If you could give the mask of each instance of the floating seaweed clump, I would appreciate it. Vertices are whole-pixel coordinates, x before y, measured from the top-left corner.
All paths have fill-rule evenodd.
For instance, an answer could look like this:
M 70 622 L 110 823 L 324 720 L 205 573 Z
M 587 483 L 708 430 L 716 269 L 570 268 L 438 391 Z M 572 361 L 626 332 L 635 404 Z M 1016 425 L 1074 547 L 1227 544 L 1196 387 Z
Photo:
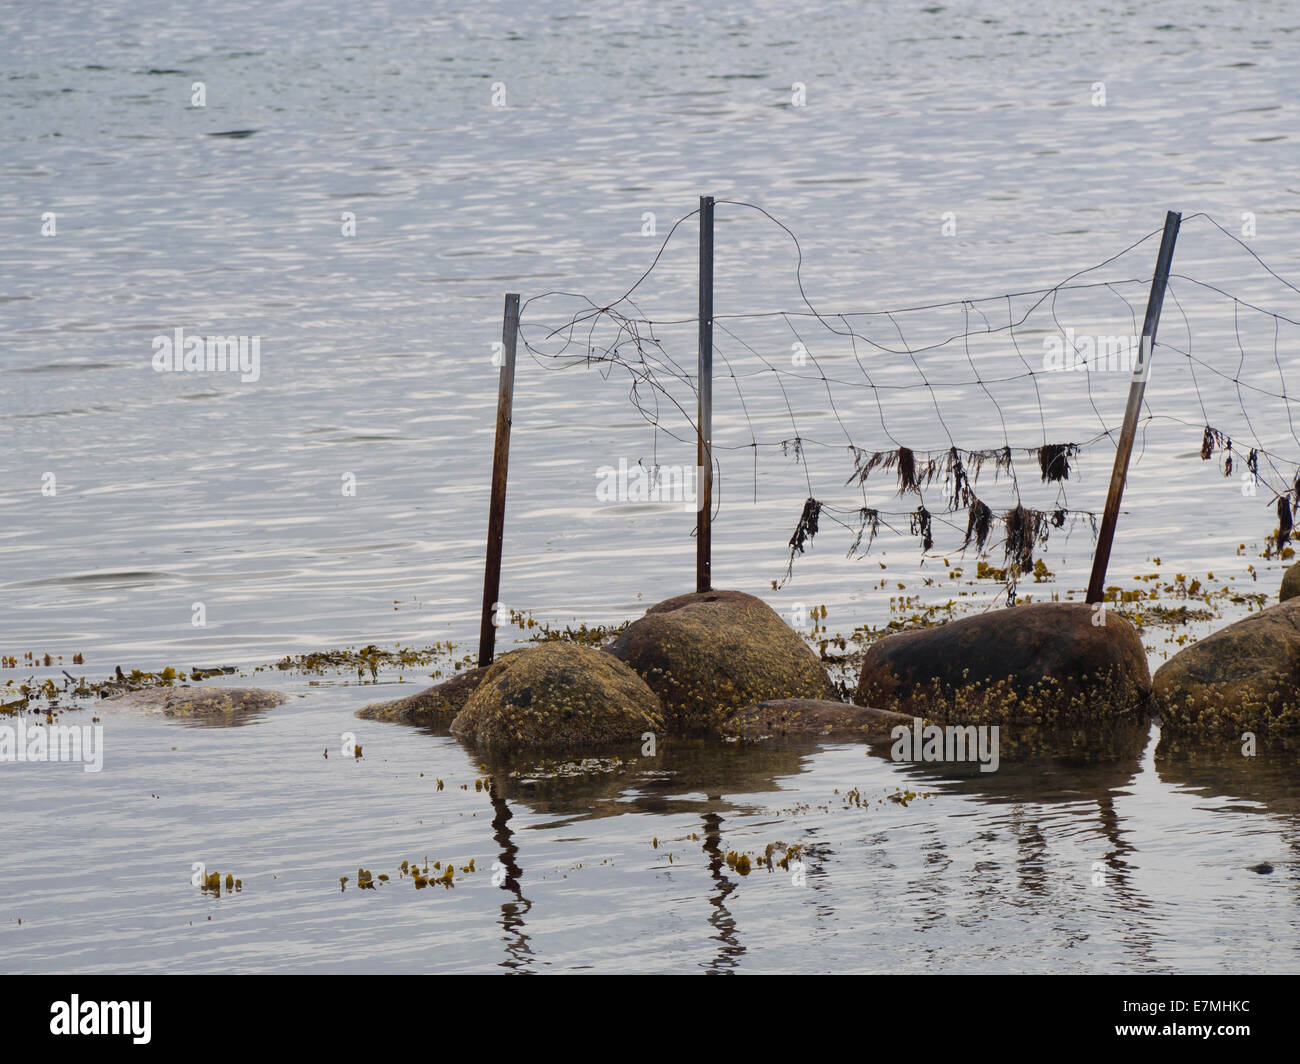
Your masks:
M 201 892 L 214 897 L 220 897 L 222 892 L 222 878 L 219 872 L 208 873 L 204 869 L 202 873 Z M 225 891 L 227 895 L 242 891 L 242 880 L 235 878 L 232 873 L 225 876 Z
M 1080 449 L 1078 444 L 1066 443 L 1062 444 L 1045 444 L 1038 449 L 1038 456 L 1042 480 L 1044 482 L 1059 482 L 1069 479 L 1070 460 L 1078 454 Z

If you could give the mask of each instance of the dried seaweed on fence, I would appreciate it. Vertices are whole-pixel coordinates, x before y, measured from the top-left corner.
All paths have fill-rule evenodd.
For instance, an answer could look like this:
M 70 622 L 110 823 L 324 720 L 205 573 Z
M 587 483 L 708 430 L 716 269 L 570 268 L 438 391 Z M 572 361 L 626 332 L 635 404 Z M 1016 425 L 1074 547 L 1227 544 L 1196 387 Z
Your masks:
M 880 470 L 896 470 L 898 495 L 912 492 L 918 494 L 942 473 L 944 494 L 949 503 L 949 510 L 964 509 L 974 497 L 973 487 L 987 462 L 994 463 L 995 480 L 1004 473 L 1015 477 L 1012 450 L 1009 446 L 964 452 L 954 445 L 937 457 L 930 455 L 919 457 L 913 449 L 901 446 L 895 449 L 869 452 L 851 445 L 850 450 L 854 458 L 854 469 L 844 485 L 863 485 L 873 471 Z M 1068 480 L 1071 459 L 1083 450 L 1080 444 L 1066 443 L 1028 449 L 1038 455 L 1045 480 Z M 783 452 L 790 441 L 782 441 Z
M 901 495 L 910 492 L 920 495 L 922 487 L 932 483 L 941 468 L 941 462 L 931 455 L 919 460 L 913 449 L 901 446 L 893 450 L 869 452 L 851 446 L 850 450 L 854 456 L 855 468 L 845 484 L 864 484 L 871 472 L 877 469 L 897 471 L 897 494 Z
M 851 558 L 860 546 L 864 532 L 869 533 L 866 550 L 869 553 L 872 544 L 878 533 L 882 523 L 881 516 L 878 509 L 863 507 L 857 511 L 859 522 L 856 530 L 855 537 L 846 555 Z
M 785 577 L 786 581 L 791 577 L 795 554 L 803 554 L 805 543 L 813 539 L 818 531 L 819 517 L 823 504 L 810 496 L 805 502 L 798 522 L 788 544 L 790 551 Z
M 898 473 L 899 495 L 911 490 L 918 494 L 920 486 L 917 480 L 916 462 L 914 453 L 910 448 L 900 447 L 896 453 L 896 461 Z
M 805 542 L 812 539 L 818 533 L 818 520 L 822 504 L 815 499 L 809 498 L 805 502 L 801 516 L 794 532 L 789 542 L 789 546 L 793 552 L 803 553 Z
M 854 483 L 863 484 L 873 470 L 884 465 L 885 461 L 895 453 L 885 451 L 867 452 L 856 447 L 850 446 L 850 450 L 854 457 L 854 472 L 845 483 L 846 485 Z
M 965 469 L 958 450 L 955 446 L 949 449 L 947 460 L 947 469 L 945 481 L 945 493 L 949 502 L 949 510 L 955 510 L 963 508 L 970 504 L 973 497 Z
M 1069 479 L 1070 467 L 1070 459 L 1079 454 L 1079 445 L 1075 443 L 1066 443 L 1062 444 L 1045 444 L 1037 450 L 1042 482 L 1057 482 Z
M 1285 495 L 1278 498 L 1276 510 L 1279 522 L 1276 549 L 1280 553 L 1289 539 L 1293 527 L 1292 510 L 1289 501 Z
M 1033 565 L 1033 554 L 1036 545 L 1046 541 L 1047 516 L 1042 512 L 1019 506 L 1007 511 L 1004 520 L 1006 534 L 1005 557 L 1009 565 L 1014 564 L 1021 573 L 1031 572 Z
M 920 536 L 923 552 L 929 552 L 933 546 L 933 539 L 931 529 L 931 516 L 927 509 L 922 505 L 911 515 L 911 534 Z
M 1212 458 L 1215 450 L 1222 446 L 1224 438 L 1219 431 L 1207 425 L 1204 429 L 1201 448 L 1201 459 L 1207 461 Z
M 971 472 L 970 483 L 974 484 L 978 482 L 979 475 L 985 462 L 990 460 L 994 461 L 995 475 L 995 482 L 999 473 L 1012 474 L 1012 458 L 1010 446 L 999 448 L 967 452 L 967 461 Z
M 1213 457 L 1215 450 L 1220 450 L 1223 456 L 1221 470 L 1225 477 L 1231 476 L 1234 467 L 1233 458 L 1232 439 L 1217 429 L 1207 425 L 1204 430 L 1202 439 L 1201 452 L 1201 460 L 1208 460 Z
M 1079 455 L 1101 442 L 1114 443 L 1114 427 L 1088 394 L 1101 431 L 1081 442 L 1011 447 L 1008 429 L 1025 408 L 1018 404 L 1014 418 L 995 390 L 1019 381 L 1034 391 L 1045 440 L 1054 417 L 1044 406 L 1034 368 L 1016 345 L 1017 333 L 1041 307 L 1059 329 L 1054 302 L 1058 295 L 1092 290 L 1119 298 L 1136 319 L 1137 311 L 1123 290 L 1129 284 L 1145 292 L 1148 276 L 1075 280 L 1115 262 L 1160 231 L 1150 233 L 1125 249 L 1049 287 L 982 298 L 882 310 L 823 313 L 807 298 L 799 272 L 803 260 L 797 237 L 788 227 L 755 204 L 721 201 L 743 209 L 753 209 L 782 229 L 795 245 L 800 307 L 769 312 L 729 313 L 713 319 L 718 338 L 713 350 L 737 391 L 750 439 L 726 446 L 715 442 L 718 451 L 753 449 L 756 491 L 758 452 L 776 445 L 805 468 L 808 498 L 815 492 L 809 455 L 819 448 L 841 450 L 841 439 L 827 440 L 795 418 L 804 397 L 786 389 L 786 381 L 819 382 L 827 400 L 819 412 L 832 417 L 853 455 L 854 471 L 845 483 L 863 486 L 871 475 L 883 470 L 895 474 L 897 496 L 916 493 L 915 510 L 899 507 L 928 551 L 933 546 L 932 515 L 920 501 L 925 488 L 939 477 L 945 498 L 940 515 L 969 510 L 964 547 L 975 541 L 983 550 L 998 523 L 1006 525 L 1008 557 L 1027 569 L 1049 529 L 1066 528 L 1073 515 L 1088 514 L 1096 535 L 1097 515 L 1066 508 L 1065 491 Z M 603 376 L 620 369 L 631 377 L 631 403 L 656 433 L 694 445 L 698 435 L 691 411 L 695 404 L 676 389 L 698 396 L 699 380 L 686 359 L 671 349 L 675 328 L 692 326 L 682 350 L 694 354 L 697 318 L 650 318 L 632 297 L 654 271 L 678 227 L 694 216 L 695 211 L 676 222 L 649 267 L 618 299 L 592 299 L 578 292 L 549 292 L 526 301 L 524 311 L 544 298 L 579 301 L 577 309 L 563 320 L 544 325 L 523 313 L 519 340 L 536 361 L 559 368 L 593 365 Z M 1256 314 L 1272 321 L 1274 335 L 1269 370 L 1283 377 L 1281 390 L 1246 381 L 1242 372 L 1247 352 L 1240 329 L 1236 335 L 1243 360 L 1227 373 L 1192 354 L 1192 331 L 1186 310 L 1187 349 L 1163 345 L 1186 358 L 1204 419 L 1192 423 L 1163 413 L 1149 413 L 1143 425 L 1160 418 L 1202 430 L 1202 459 L 1219 458 L 1222 475 L 1231 476 L 1243 457 L 1252 478 L 1259 481 L 1261 460 L 1283 486 L 1275 488 L 1291 519 L 1277 534 L 1279 547 L 1292 533 L 1300 510 L 1300 475 L 1288 486 L 1278 464 L 1300 465 L 1259 445 L 1243 394 L 1280 401 L 1285 407 L 1292 438 L 1300 449 L 1300 420 L 1290 419 L 1298 399 L 1285 378 L 1277 336 L 1281 325 L 1300 327 L 1300 323 L 1192 277 L 1174 277 L 1231 301 L 1233 313 Z M 925 388 L 947 442 L 931 450 L 902 447 L 892 430 L 900 427 L 883 398 L 915 387 Z M 969 450 L 958 446 L 941 405 L 951 395 L 953 406 L 966 402 L 966 390 L 977 388 L 1000 420 L 1002 447 Z M 1234 386 L 1246 425 L 1237 435 L 1256 444 L 1235 454 L 1232 437 L 1207 423 L 1211 416 L 1197 379 L 1201 368 Z M 752 420 L 744 389 L 749 381 L 776 379 L 792 428 L 760 440 L 756 425 L 767 423 L 767 410 Z M 789 329 L 805 357 L 793 361 L 794 371 L 763 353 L 777 348 L 751 342 L 737 332 L 739 321 L 756 328 L 764 320 Z M 873 508 L 838 511 L 831 507 L 820 515 L 844 524 L 854 537 L 849 555 L 871 548 L 882 527 L 900 535 L 903 527 L 891 528 Z M 1034 454 L 1043 483 L 1056 485 L 1058 508 L 1042 514 L 1018 504 L 1024 469 L 1015 468 L 1013 454 L 1022 461 Z M 853 362 L 840 363 L 830 376 L 810 353 L 801 332 L 805 320 L 813 322 L 831 337 L 852 347 Z M 999 335 L 1010 339 L 1026 370 L 982 374 L 971 348 Z M 853 414 L 876 413 L 884 437 L 859 447 L 854 421 L 840 415 L 840 391 L 874 400 L 874 412 L 856 406 Z M 1015 489 L 1016 509 L 994 512 L 976 496 L 980 476 L 992 464 L 995 484 L 1005 472 Z M 901 322 L 915 321 L 903 315 L 920 314 L 928 321 L 959 311 L 962 325 L 918 344 Z M 791 563 L 817 531 L 818 504 L 811 498 L 790 541 Z M 862 357 L 865 351 L 910 366 L 918 380 L 873 380 L 875 360 Z M 734 366 L 722 348 L 733 341 L 762 364 L 756 372 Z M 1253 257 L 1276 280 L 1296 294 L 1300 289 L 1275 272 L 1229 231 L 1209 221 Z M 972 373 L 952 373 L 944 355 L 963 347 Z M 991 426 L 981 408 L 964 409 L 965 425 Z M 875 336 L 865 323 L 889 321 L 889 337 Z M 926 357 L 932 352 L 945 377 L 931 380 Z M 959 518 L 937 520 L 960 532 Z M 1171 282 L 1168 292 L 1179 311 L 1183 309 Z M 539 331 L 545 336 L 542 343 L 532 342 Z M 863 379 L 852 375 L 855 364 Z
M 980 500 L 976 499 L 970 503 L 967 527 L 963 550 L 969 545 L 973 536 L 978 551 L 983 551 L 991 531 L 993 516 L 989 507 Z

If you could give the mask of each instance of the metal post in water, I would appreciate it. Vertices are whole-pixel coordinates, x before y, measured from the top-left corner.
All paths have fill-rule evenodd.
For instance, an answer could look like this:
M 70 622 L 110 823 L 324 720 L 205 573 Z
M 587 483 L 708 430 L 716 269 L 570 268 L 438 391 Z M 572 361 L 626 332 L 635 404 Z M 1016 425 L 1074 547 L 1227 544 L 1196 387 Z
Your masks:
M 1138 362 L 1133 372 L 1125 414 L 1094 558 L 1086 600 L 1090 605 L 1104 600 L 1105 578 L 1142 401 L 1152 358 L 1156 334 L 1181 218 L 1181 213 L 1169 211 L 1166 217 L 1162 240 L 1152 281 L 1139 349 Z
M 498 403 L 491 486 L 491 495 L 481 619 L 478 665 L 482 667 L 493 663 L 495 636 L 494 615 L 499 595 L 510 436 L 511 430 L 517 332 L 518 334 L 520 294 L 506 294 L 502 337 L 503 357 L 499 375 Z
M 697 515 L 697 558 L 696 591 L 703 592 L 711 590 L 711 516 L 713 471 L 711 431 L 712 397 L 714 197 L 702 196 L 700 200 L 698 397 L 697 491 L 701 500 Z

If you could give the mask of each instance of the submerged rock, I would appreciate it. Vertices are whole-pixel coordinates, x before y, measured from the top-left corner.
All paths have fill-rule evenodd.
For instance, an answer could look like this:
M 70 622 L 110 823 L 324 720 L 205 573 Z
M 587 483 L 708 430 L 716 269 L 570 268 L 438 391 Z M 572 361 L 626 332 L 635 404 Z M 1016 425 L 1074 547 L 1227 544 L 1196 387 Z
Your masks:
M 1017 723 L 1055 726 L 1116 718 L 1145 708 L 1152 685 L 1145 652 L 1134 626 L 1116 614 L 1097 613 L 1085 603 L 1031 603 L 955 620 L 934 628 L 899 633 L 880 640 L 867 649 L 855 701 L 940 721 L 979 724 Z
M 489 667 L 451 726 L 453 736 L 488 747 L 601 744 L 639 739 L 647 731 L 658 731 L 663 725 L 660 704 L 653 691 L 626 665 L 603 651 L 571 643 L 549 642 L 510 653 Z
M 96 705 L 106 711 L 119 710 L 191 721 L 217 726 L 234 726 L 254 720 L 264 712 L 287 701 L 287 696 L 279 692 L 263 689 L 200 685 L 179 687 L 154 687 L 130 692 L 103 700 Z
M 807 739 L 842 740 L 887 735 L 897 725 L 911 726 L 912 718 L 893 712 L 835 701 L 811 699 L 782 699 L 765 701 L 738 711 L 722 723 L 721 730 L 725 736 L 757 741 L 771 739 Z
M 1282 602 L 1300 596 L 1300 561 L 1287 569 L 1284 573 L 1279 592 L 1279 601 Z
M 1155 698 L 1163 729 L 1240 736 L 1243 731 L 1287 733 L 1300 731 L 1300 599 L 1293 599 L 1266 609 L 1224 627 L 1175 655 L 1157 670 L 1154 681 Z
M 364 719 L 395 722 L 419 725 L 447 723 L 464 707 L 490 667 L 480 667 L 465 671 L 446 681 L 404 698 L 369 704 L 356 711 L 356 716 Z
M 764 601 L 737 591 L 715 591 L 677 596 L 651 607 L 645 616 L 631 623 L 611 646 L 609 652 L 632 667 L 660 697 L 669 730 L 698 733 L 717 732 L 723 721 L 739 708 L 774 699 L 835 699 L 835 690 L 815 652 Z

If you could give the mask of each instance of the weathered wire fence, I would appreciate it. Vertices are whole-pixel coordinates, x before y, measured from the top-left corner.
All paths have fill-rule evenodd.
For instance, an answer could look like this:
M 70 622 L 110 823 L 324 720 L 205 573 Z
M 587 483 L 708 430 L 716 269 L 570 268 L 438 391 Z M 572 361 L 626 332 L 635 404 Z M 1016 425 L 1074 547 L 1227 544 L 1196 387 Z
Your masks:
M 795 462 L 807 491 L 792 501 L 786 580 L 809 543 L 831 524 L 843 530 L 848 555 L 865 556 L 882 535 L 914 537 L 923 553 L 1002 550 L 1009 599 L 1052 536 L 1082 526 L 1095 540 L 1109 514 L 1112 530 L 1135 435 L 1138 449 L 1156 422 L 1184 428 L 1204 459 L 1270 507 L 1270 549 L 1280 551 L 1289 538 L 1300 501 L 1300 442 L 1287 375 L 1300 326 L 1300 310 L 1283 315 L 1220 285 L 1170 269 L 1178 215 L 1121 250 L 1049 287 L 885 309 L 827 309 L 814 304 L 803 285 L 803 251 L 794 232 L 763 208 L 739 201 L 718 201 L 717 208 L 750 213 L 778 228 L 791 245 L 797 305 L 758 313 L 712 308 L 712 200 L 675 222 L 647 269 L 620 296 L 606 303 L 578 293 L 548 292 L 526 299 L 519 311 L 518 342 L 535 364 L 552 371 L 581 367 L 624 378 L 628 399 L 651 431 L 644 466 L 652 487 L 663 469 L 658 458 L 664 443 L 697 445 L 701 496 L 695 533 L 704 532 L 702 587 L 708 587 L 707 535 L 714 504 L 712 481 L 737 472 L 742 454 L 757 496 L 761 461 Z M 641 310 L 666 251 L 700 217 L 700 307 L 698 313 L 654 317 Z M 1075 502 L 1072 476 L 1083 453 L 1104 448 L 1119 451 L 1106 506 L 1094 497 Z M 1290 300 L 1300 292 L 1236 236 L 1204 213 L 1183 221 L 1249 257 L 1266 282 Z M 714 439 L 711 420 L 715 403 L 727 404 L 745 427 L 740 439 Z M 1153 363 L 1159 380 L 1186 378 L 1179 404 L 1169 400 L 1159 384 L 1144 390 Z M 1202 350 L 1201 332 L 1221 333 L 1230 321 L 1234 350 Z M 1120 410 L 1113 383 L 1129 382 L 1129 411 Z M 1099 590 L 1106 562 L 1099 549 L 1093 581 Z M 1160 254 L 1152 275 L 1151 243 L 1159 236 Z M 1165 297 L 1163 340 L 1155 332 Z

